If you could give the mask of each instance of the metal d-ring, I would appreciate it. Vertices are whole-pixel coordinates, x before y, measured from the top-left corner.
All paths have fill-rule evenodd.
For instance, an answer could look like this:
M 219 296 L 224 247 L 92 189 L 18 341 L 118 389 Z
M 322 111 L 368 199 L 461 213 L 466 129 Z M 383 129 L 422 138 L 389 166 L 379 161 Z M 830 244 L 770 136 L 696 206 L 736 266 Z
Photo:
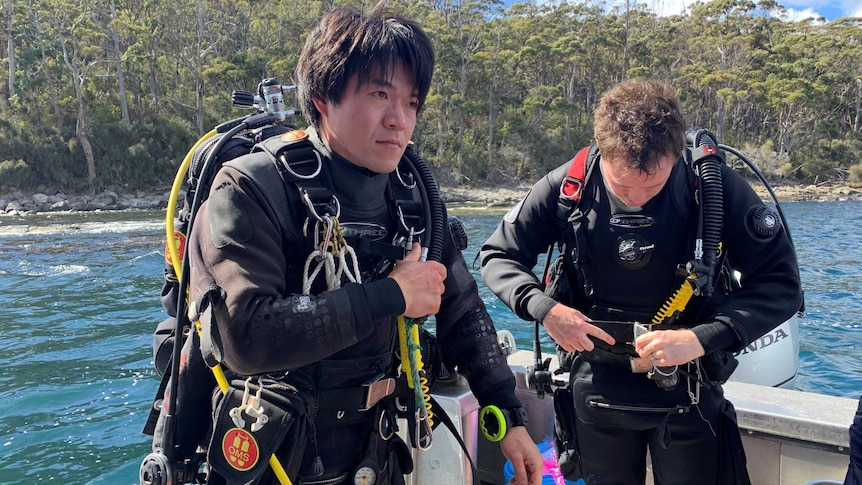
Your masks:
M 411 190 L 416 187 L 417 181 L 416 183 L 415 177 L 411 185 L 407 183 L 406 183 L 402 177 L 401 171 L 396 168 L 395 172 L 398 179 L 402 185 L 404 187 L 408 189 L 409 190 Z
M 388 411 L 384 410 L 380 413 L 380 417 L 378 423 L 378 434 L 384 441 L 388 441 L 394 436 L 394 432 L 387 419 Z M 384 424 L 386 432 L 384 434 Z
M 319 175 L 322 169 L 322 161 L 319 154 L 316 150 L 312 150 L 316 158 L 317 162 L 317 168 L 312 174 L 308 175 L 304 175 L 299 173 L 292 169 L 289 163 L 285 160 L 283 156 L 281 157 L 283 162 L 282 164 L 289 173 L 296 177 L 300 179 L 307 180 L 314 178 Z
M 313 215 L 319 222 L 324 218 L 318 214 L 307 190 L 300 188 L 300 196 L 312 216 Z M 333 204 L 336 208 L 336 213 L 333 215 L 327 214 L 328 216 L 336 218 L 340 217 L 340 211 L 341 209 L 340 202 L 337 197 L 333 194 L 331 198 Z
M 411 236 L 410 241 L 413 235 L 422 235 L 425 231 L 424 226 L 421 231 L 417 231 L 412 227 L 408 226 L 405 221 L 404 216 L 402 209 L 402 207 L 399 203 L 397 206 L 397 214 L 402 228 L 410 232 Z

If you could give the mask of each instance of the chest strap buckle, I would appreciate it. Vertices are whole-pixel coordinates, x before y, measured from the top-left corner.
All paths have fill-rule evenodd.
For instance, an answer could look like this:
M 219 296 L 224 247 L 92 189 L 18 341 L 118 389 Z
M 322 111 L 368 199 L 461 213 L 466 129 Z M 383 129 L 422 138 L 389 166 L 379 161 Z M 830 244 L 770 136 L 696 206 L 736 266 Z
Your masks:
M 364 406 L 358 410 L 362 411 L 366 411 L 370 409 L 384 398 L 389 396 L 394 393 L 396 387 L 396 383 L 395 379 L 390 377 L 378 380 L 374 382 L 362 385 L 366 389 Z

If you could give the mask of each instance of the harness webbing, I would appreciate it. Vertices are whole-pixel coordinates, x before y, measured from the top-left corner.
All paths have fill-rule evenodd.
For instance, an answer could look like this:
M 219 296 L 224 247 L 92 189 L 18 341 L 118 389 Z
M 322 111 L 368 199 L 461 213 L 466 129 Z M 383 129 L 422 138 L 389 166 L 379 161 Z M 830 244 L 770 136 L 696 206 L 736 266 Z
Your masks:
M 586 163 L 591 146 L 586 146 L 579 151 L 573 159 L 566 176 L 560 188 L 560 197 L 571 201 L 574 205 L 579 201 L 585 184 L 586 167 Z

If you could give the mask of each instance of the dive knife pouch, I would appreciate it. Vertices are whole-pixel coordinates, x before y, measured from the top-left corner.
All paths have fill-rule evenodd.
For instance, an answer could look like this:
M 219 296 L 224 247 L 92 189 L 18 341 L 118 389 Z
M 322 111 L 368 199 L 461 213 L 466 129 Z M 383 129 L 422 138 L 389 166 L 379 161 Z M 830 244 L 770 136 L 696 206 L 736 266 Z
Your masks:
M 215 409 L 212 438 L 208 450 L 208 463 L 212 469 L 232 484 L 253 484 L 258 482 L 269 465 L 270 457 L 275 453 L 288 477 L 296 478 L 304 454 L 308 430 L 307 419 L 307 401 L 296 389 L 283 383 L 261 379 L 263 384 L 249 380 L 233 380 L 230 387 Z
M 707 378 L 712 382 L 723 384 L 728 380 L 737 367 L 739 363 L 734 354 L 731 352 L 720 350 L 701 357 L 701 364 L 705 373 Z

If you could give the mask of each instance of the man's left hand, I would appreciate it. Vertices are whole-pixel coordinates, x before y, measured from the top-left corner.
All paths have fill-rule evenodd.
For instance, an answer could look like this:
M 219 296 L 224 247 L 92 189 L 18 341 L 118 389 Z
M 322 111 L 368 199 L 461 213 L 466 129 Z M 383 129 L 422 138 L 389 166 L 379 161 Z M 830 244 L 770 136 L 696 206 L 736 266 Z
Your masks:
M 685 364 L 704 355 L 705 351 L 694 332 L 688 329 L 676 329 L 674 330 L 661 330 L 649 332 L 639 337 L 635 343 L 635 349 L 641 358 L 649 359 L 653 365 L 665 367 Z
M 524 426 L 517 426 L 509 428 L 501 443 L 501 449 L 504 455 L 513 464 L 514 476 L 508 485 L 540 485 L 543 477 L 543 457 Z

